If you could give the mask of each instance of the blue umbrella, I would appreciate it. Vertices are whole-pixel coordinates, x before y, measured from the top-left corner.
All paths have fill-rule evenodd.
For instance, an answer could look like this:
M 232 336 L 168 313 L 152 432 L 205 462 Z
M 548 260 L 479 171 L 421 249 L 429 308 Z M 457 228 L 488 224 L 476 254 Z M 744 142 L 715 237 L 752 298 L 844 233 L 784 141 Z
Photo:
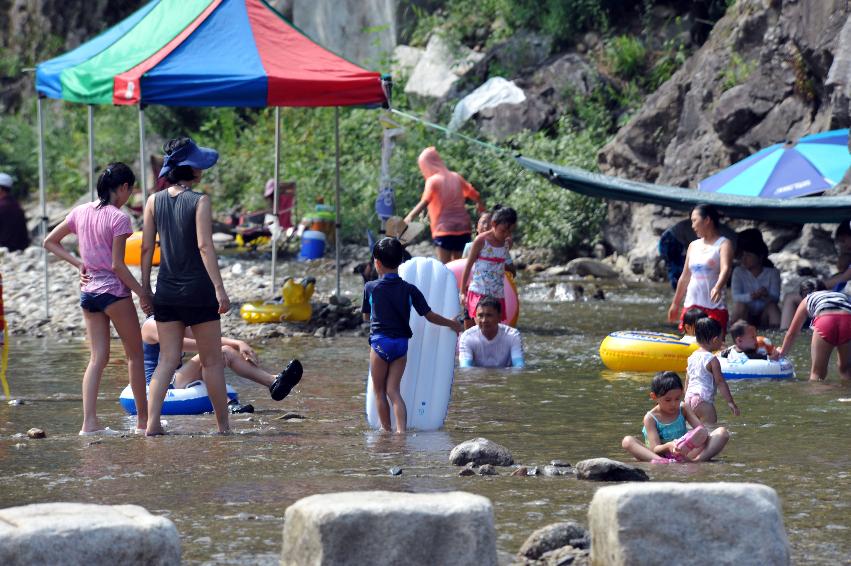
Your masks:
M 851 155 L 848 150 L 849 130 L 843 129 L 805 136 L 794 143 L 775 144 L 701 181 L 698 186 L 698 190 L 707 192 L 781 199 L 797 197 L 821 192 L 834 186 L 843 178 L 851 163 Z

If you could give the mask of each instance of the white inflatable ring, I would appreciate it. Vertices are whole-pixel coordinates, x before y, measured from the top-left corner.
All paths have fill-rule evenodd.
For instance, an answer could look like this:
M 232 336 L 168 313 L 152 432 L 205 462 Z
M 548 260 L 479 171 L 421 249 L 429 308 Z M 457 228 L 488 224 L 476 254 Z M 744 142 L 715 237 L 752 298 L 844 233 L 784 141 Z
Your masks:
M 212 404 L 208 396 L 207 388 L 202 381 L 198 381 L 196 385 L 181 389 L 168 389 L 163 405 L 161 415 L 190 415 L 208 413 L 213 411 Z M 136 407 L 132 391 L 129 385 L 122 391 L 119 400 L 122 407 L 129 415 L 136 415 Z M 238 401 L 237 393 L 230 385 L 226 385 L 228 399 Z
M 738 359 L 730 360 L 724 357 L 718 356 L 724 378 L 728 380 L 753 379 L 791 379 L 795 378 L 795 374 L 793 366 L 787 359 L 783 358 L 777 361 L 752 359 Z

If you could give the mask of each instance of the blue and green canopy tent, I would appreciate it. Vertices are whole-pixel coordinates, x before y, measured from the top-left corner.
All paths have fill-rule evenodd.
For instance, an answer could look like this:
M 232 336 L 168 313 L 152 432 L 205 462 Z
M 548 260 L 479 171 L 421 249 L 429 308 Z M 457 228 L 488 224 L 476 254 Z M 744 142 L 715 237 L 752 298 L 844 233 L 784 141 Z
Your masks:
M 763 221 L 795 223 L 838 223 L 851 217 L 851 196 L 825 196 L 789 199 L 766 198 L 709 192 L 700 192 L 690 189 L 633 181 L 517 156 L 516 160 L 522 166 L 545 177 L 552 183 L 583 195 L 614 200 L 660 205 L 688 211 L 698 204 L 704 203 L 713 205 L 723 214 L 729 217 Z
M 275 180 L 274 211 L 277 215 L 279 164 L 279 108 L 332 106 L 338 108 L 342 106 L 378 107 L 389 105 L 390 80 L 376 72 L 366 70 L 316 44 L 274 10 L 265 0 L 153 0 L 116 25 L 68 53 L 39 64 L 36 70 L 36 87 L 39 97 L 38 106 L 39 136 L 43 141 L 42 98 L 48 97 L 89 105 L 89 158 L 90 192 L 94 199 L 94 157 L 93 104 L 137 105 L 139 112 L 140 136 L 140 162 L 144 167 L 144 109 L 145 105 L 193 106 L 276 107 Z M 45 217 L 44 148 L 40 142 L 40 189 L 42 213 Z M 337 228 L 340 224 L 339 174 L 337 174 Z M 275 289 L 275 249 L 273 245 L 272 285 Z M 146 176 L 141 174 L 143 195 L 147 193 Z M 339 135 L 336 145 L 337 167 L 339 171 Z M 47 264 L 45 259 L 45 285 L 47 289 Z M 339 293 L 339 246 L 337 254 Z

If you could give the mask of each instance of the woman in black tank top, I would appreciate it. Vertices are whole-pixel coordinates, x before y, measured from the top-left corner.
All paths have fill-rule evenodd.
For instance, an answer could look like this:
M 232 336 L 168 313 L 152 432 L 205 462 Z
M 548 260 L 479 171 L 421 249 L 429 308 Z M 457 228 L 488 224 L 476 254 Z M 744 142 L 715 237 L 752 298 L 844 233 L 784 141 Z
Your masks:
M 165 177 L 169 184 L 167 188 L 149 197 L 145 206 L 142 252 L 142 284 L 150 294 L 150 279 L 155 241 L 158 234 L 161 248 L 161 262 L 153 301 L 160 346 L 159 362 L 150 382 L 149 395 L 149 417 L 146 435 L 163 434 L 160 418 L 164 397 L 175 370 L 179 366 L 185 328 L 190 327 L 196 341 L 201 362 L 203 376 L 216 416 L 219 432 L 229 432 L 226 390 L 222 357 L 220 316 L 230 309 L 229 299 L 223 285 L 212 240 L 212 216 L 209 196 L 191 189 L 201 178 L 203 171 L 216 163 L 219 154 L 214 150 L 197 146 L 190 138 L 182 137 L 167 142 L 164 147 L 165 157 L 160 177 Z

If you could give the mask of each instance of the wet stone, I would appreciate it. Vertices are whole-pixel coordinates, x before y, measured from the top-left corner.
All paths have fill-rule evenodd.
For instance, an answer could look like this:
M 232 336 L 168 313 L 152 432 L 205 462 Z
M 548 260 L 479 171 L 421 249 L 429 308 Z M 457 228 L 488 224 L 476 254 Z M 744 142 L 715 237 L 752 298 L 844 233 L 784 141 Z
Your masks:
M 27 431 L 27 437 L 34 439 L 42 439 L 46 437 L 46 432 L 42 429 L 33 427 Z
M 509 475 L 514 476 L 524 476 L 528 475 L 528 468 L 525 466 L 519 466 Z
M 463 469 L 459 471 L 458 475 L 462 477 L 470 476 L 474 476 L 476 475 L 476 471 L 470 468 L 463 468 Z
M 294 412 L 288 412 L 281 416 L 276 418 L 276 420 L 292 420 L 296 419 L 303 420 L 307 418 L 299 413 Z
M 399 466 L 394 466 L 389 469 L 389 474 L 392 476 L 398 476 L 402 475 L 403 471 L 403 468 Z
M 565 461 L 557 459 L 555 459 L 550 461 L 550 465 L 552 466 L 559 467 L 570 467 L 573 466 L 569 463 Z
M 581 461 L 576 464 L 576 474 L 579 479 L 595 481 L 612 481 L 617 482 L 640 481 L 649 481 L 649 477 L 645 471 L 639 468 L 606 458 L 595 458 Z
M 500 475 L 496 469 L 493 465 L 489 464 L 485 464 L 481 466 L 478 471 L 478 474 L 482 476 L 487 476 Z
M 499 444 L 484 438 L 476 438 L 465 441 L 454 447 L 451 452 L 449 458 L 450 463 L 457 465 L 462 465 L 471 462 L 477 465 L 488 464 L 500 466 L 509 466 L 513 464 L 513 459 L 509 450 L 505 447 Z
M 544 554 L 563 547 L 568 546 L 587 549 L 590 545 L 590 538 L 587 530 L 576 522 L 561 522 L 545 526 L 533 532 L 525 541 L 518 552 L 518 556 L 536 560 L 542 558 Z

